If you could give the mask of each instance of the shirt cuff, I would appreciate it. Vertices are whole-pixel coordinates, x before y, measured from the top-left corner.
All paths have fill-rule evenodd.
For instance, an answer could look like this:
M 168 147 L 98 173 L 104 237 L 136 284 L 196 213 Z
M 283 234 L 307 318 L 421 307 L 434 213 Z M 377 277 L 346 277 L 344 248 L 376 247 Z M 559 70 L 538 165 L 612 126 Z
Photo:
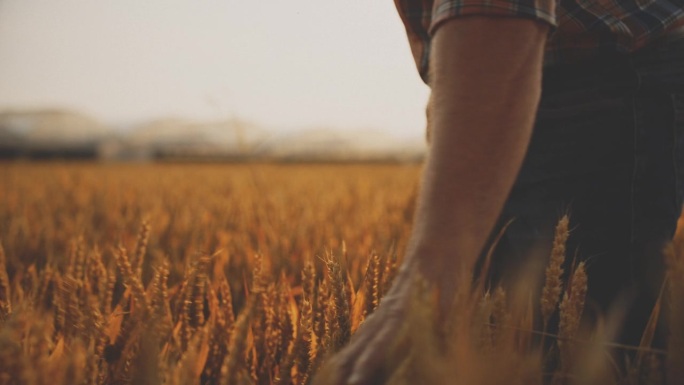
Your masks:
M 449 20 L 457 17 L 468 16 L 514 17 L 537 20 L 551 26 L 550 34 L 557 28 L 556 13 L 556 0 L 491 0 L 487 1 L 459 0 L 437 0 L 434 5 L 429 32 L 433 36 L 437 28 Z

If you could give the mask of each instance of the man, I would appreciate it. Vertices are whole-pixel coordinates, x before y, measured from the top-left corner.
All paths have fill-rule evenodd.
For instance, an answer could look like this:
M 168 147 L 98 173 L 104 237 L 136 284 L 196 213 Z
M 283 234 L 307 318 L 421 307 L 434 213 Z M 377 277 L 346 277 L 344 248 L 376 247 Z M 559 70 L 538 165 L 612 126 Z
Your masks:
M 408 310 L 410 278 L 417 270 L 440 288 L 440 305 L 450 304 L 458 280 L 468 279 L 496 224 L 515 218 L 497 252 L 499 266 L 523 257 L 539 239 L 548 238 L 560 213 L 570 211 L 573 244 L 569 250 L 589 259 L 590 295 L 598 306 L 606 310 L 621 295 L 635 304 L 634 329 L 642 329 L 657 289 L 662 272 L 659 248 L 673 233 L 680 212 L 684 182 L 684 43 L 680 29 L 684 22 L 684 0 L 623 1 L 534 0 L 394 0 L 409 35 L 410 47 L 422 78 L 431 86 L 429 115 L 430 145 L 417 206 L 414 227 L 399 276 L 374 315 L 363 324 L 348 346 L 334 358 L 346 383 L 365 384 L 375 380 L 385 347 L 392 341 Z M 494 269 L 505 279 L 505 267 Z

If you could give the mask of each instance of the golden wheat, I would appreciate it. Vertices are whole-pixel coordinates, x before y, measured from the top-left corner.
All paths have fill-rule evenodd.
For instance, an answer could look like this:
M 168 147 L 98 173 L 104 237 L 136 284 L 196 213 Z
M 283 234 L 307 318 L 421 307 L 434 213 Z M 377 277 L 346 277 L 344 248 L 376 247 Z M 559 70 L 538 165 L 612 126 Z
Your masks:
M 0 385 L 133 384 L 309 384 L 333 353 L 343 348 L 365 318 L 376 309 L 391 286 L 410 230 L 419 170 L 416 166 L 386 165 L 315 166 L 279 165 L 177 165 L 1 164 L 6 183 L 0 191 Z M 559 221 L 541 295 L 541 303 L 533 307 L 534 292 L 519 293 L 499 286 L 487 293 L 482 287 L 461 283 L 445 326 L 437 323 L 434 288 L 420 279 L 415 284 L 412 312 L 386 351 L 383 374 L 389 384 L 574 384 L 663 383 L 663 372 L 674 385 L 684 377 L 684 237 L 680 233 L 668 250 L 667 319 L 671 328 L 667 355 L 654 349 L 639 348 L 639 364 L 624 372 L 609 363 L 612 344 L 601 329 L 583 332 L 580 327 L 586 292 L 587 267 L 580 261 L 566 278 L 562 275 L 569 232 L 567 216 Z M 550 325 L 558 308 L 560 325 Z

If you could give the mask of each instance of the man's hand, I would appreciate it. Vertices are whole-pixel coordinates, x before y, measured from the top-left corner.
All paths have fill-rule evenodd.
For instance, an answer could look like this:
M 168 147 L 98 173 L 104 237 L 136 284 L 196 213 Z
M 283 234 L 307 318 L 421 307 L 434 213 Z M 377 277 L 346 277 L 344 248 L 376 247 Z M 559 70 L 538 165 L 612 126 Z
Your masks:
M 360 384 L 382 384 L 394 369 L 387 364 L 401 360 L 406 352 L 396 351 L 399 347 L 403 323 L 409 310 L 410 292 L 412 278 L 408 275 L 409 271 L 405 270 L 395 278 L 392 288 L 382 299 L 381 304 L 375 312 L 367 318 L 352 337 L 351 343 L 339 353 L 331 358 L 314 379 L 315 385 Z
M 548 26 L 532 20 L 508 18 L 469 17 L 448 21 L 438 29 L 432 41 L 430 82 L 432 90 L 430 112 L 431 143 L 422 181 L 413 230 L 400 275 L 376 311 L 359 329 L 348 346 L 332 358 L 324 370 L 331 377 L 321 378 L 327 384 L 381 384 L 392 368 L 385 368 L 387 349 L 392 346 L 409 310 L 412 277 L 417 270 L 430 282 L 435 283 L 440 291 L 440 309 L 445 315 L 452 300 L 458 279 L 471 279 L 473 266 L 497 220 L 522 163 L 530 138 L 541 90 L 541 74 L 544 45 Z

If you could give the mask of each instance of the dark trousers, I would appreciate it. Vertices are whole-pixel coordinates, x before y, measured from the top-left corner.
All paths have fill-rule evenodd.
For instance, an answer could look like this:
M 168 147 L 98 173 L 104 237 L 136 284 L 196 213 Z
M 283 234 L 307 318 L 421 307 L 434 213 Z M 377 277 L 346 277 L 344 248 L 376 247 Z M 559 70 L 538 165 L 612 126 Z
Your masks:
M 569 213 L 571 231 L 568 246 L 568 259 L 586 260 L 589 276 L 589 293 L 588 312 L 595 308 L 606 312 L 619 298 L 630 310 L 621 341 L 637 345 L 663 281 L 663 246 L 674 234 L 684 195 L 684 36 L 672 36 L 631 55 L 605 56 L 575 65 L 555 65 L 544 70 L 542 98 L 532 139 L 525 161 L 500 219 L 500 225 L 514 219 L 496 248 L 494 255 L 494 275 L 506 281 L 532 255 L 548 256 L 556 222 L 563 213 Z

